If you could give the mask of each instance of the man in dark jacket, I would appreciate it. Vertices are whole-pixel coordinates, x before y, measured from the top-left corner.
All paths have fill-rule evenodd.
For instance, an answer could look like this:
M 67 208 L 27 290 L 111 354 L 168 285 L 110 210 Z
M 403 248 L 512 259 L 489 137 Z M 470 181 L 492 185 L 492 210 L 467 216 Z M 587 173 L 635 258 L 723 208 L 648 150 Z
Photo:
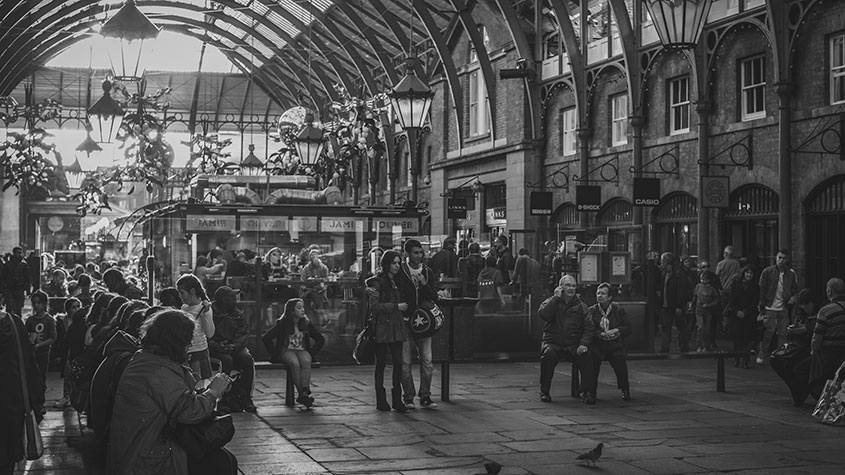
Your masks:
M 661 280 L 658 295 L 658 300 L 661 310 L 663 336 L 661 344 L 661 352 L 668 353 L 671 345 L 673 321 L 678 330 L 679 336 L 680 352 L 689 352 L 689 335 L 685 313 L 687 303 L 686 296 L 687 284 L 686 279 L 677 272 L 675 256 L 671 253 L 667 252 L 661 255 L 661 265 L 662 269 Z
M 580 392 L 585 403 L 589 405 L 595 404 L 595 386 L 594 365 L 589 348 L 593 340 L 594 328 L 593 320 L 587 315 L 588 307 L 576 295 L 577 283 L 574 277 L 564 274 L 555 290 L 554 295 L 542 303 L 539 310 L 539 315 L 545 322 L 543 331 L 541 353 L 541 371 L 540 378 L 541 402 L 551 402 L 550 389 L 555 368 L 560 360 L 575 361 L 580 373 Z
M 412 361 L 411 344 L 416 347 L 420 363 L 420 384 L 419 391 L 420 405 L 424 408 L 432 408 L 437 406 L 431 399 L 431 393 L 430 389 L 433 372 L 431 337 L 424 337 L 416 336 L 414 330 L 417 319 L 415 314 L 420 307 L 429 303 L 436 303 L 438 298 L 435 273 L 423 263 L 424 253 L 421 243 L 417 240 L 411 239 L 405 242 L 404 247 L 407 257 L 396 277 L 397 284 L 402 295 L 402 300 L 409 305 L 403 316 L 411 329 L 410 336 L 403 344 L 403 375 L 404 405 L 409 408 L 414 408 L 414 398 L 416 394 L 412 371 Z
M 103 282 L 107 287 L 109 292 L 116 293 L 129 299 L 135 299 L 142 300 L 147 296 L 137 287 L 128 282 L 127 281 L 123 273 L 116 267 L 112 267 L 103 274 Z
M 480 254 L 480 245 L 476 242 L 470 244 L 468 248 L 469 253 L 468 257 L 460 258 L 458 263 L 459 271 L 459 275 L 462 279 L 463 293 L 463 297 L 476 297 L 478 292 L 478 286 L 477 279 L 478 275 L 485 266 L 485 260 Z
M 762 317 L 764 331 L 760 350 L 757 357 L 757 364 L 763 364 L 765 358 L 774 347 L 781 346 L 785 340 L 787 328 L 790 322 L 790 316 L 789 307 L 795 303 L 795 296 L 799 290 L 797 274 L 788 266 L 789 251 L 781 248 L 776 255 L 776 264 L 765 268 L 761 273 L 759 283 L 760 290 L 759 313 Z
M 251 393 L 255 374 L 254 359 L 246 346 L 249 330 L 242 311 L 236 307 L 236 300 L 237 292 L 229 286 L 221 286 L 216 289 L 212 307 L 215 333 L 208 341 L 210 356 L 221 361 L 222 372 L 228 374 L 234 369 L 241 371 L 241 376 L 234 384 L 227 398 L 229 409 L 236 411 L 243 410 L 254 413 L 256 408 L 252 400 Z
M 502 273 L 502 277 L 505 284 L 510 284 L 515 264 L 515 260 L 513 255 L 509 246 L 510 242 L 509 237 L 503 234 L 497 236 L 495 243 L 496 245 L 497 269 Z
M 454 278 L 457 274 L 457 269 L 458 257 L 455 251 L 456 243 L 456 239 L 452 237 L 448 237 L 443 242 L 442 249 L 438 252 L 430 259 L 429 264 L 439 281 L 440 276 Z
M 29 267 L 23 259 L 23 251 L 21 247 L 14 247 L 12 255 L 6 264 L 3 274 L 6 281 L 6 308 L 10 312 L 20 316 L 24 305 L 25 297 L 25 293 L 30 290 L 30 277 Z

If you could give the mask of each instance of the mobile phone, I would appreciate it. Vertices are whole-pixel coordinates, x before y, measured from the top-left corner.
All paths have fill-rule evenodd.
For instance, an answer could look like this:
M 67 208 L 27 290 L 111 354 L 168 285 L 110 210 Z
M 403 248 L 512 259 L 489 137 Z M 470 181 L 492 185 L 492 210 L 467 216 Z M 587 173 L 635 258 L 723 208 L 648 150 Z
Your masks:
M 243 373 L 241 372 L 235 372 L 234 374 L 230 374 L 230 378 L 233 382 L 237 380 L 241 377 Z

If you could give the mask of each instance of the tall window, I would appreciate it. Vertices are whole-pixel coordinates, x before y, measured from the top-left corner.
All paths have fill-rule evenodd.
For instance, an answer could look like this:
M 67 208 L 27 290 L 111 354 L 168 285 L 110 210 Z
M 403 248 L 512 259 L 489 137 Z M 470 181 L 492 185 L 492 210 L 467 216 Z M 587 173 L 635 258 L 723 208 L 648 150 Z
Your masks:
M 766 81 L 764 56 L 758 56 L 753 58 L 745 60 L 741 62 L 741 98 L 742 120 L 747 121 L 766 117 L 765 104 L 765 89 Z
M 845 33 L 831 38 L 831 76 L 830 80 L 831 88 L 831 104 L 845 103 Z
M 672 135 L 689 132 L 690 128 L 690 106 L 689 83 L 689 76 L 670 80 L 669 84 L 670 102 L 669 100 L 670 109 L 669 113 L 670 119 L 670 134 Z
M 560 111 L 560 128 L 561 132 L 560 141 L 560 152 L 563 156 L 574 154 L 576 151 L 576 110 L 573 106 L 572 108 L 562 109 Z
M 471 68 L 474 62 L 476 68 L 469 74 L 469 132 L 471 136 L 486 134 L 490 132 L 488 98 L 483 75 L 478 62 L 478 55 L 473 47 L 470 53 L 470 58 Z M 485 25 L 478 25 L 478 29 L 483 41 L 485 47 L 489 52 L 489 38 Z
M 622 94 L 611 97 L 612 122 L 611 131 L 611 144 L 615 146 L 627 144 L 628 110 L 628 99 L 627 94 Z

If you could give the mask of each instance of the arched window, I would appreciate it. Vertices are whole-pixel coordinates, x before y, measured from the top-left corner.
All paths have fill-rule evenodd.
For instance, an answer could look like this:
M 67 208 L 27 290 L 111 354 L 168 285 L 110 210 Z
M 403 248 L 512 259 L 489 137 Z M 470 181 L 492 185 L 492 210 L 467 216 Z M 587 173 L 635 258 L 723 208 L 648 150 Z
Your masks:
M 697 256 L 697 218 L 698 214 L 696 198 L 688 193 L 682 192 L 673 192 L 662 198 L 660 206 L 656 207 L 652 214 L 654 223 L 654 241 L 657 249 L 662 252 L 672 252 L 677 256 Z
M 550 222 L 564 228 L 572 228 L 578 226 L 578 213 L 575 204 L 568 202 L 559 206 L 555 211 L 551 218 Z
M 596 221 L 597 225 L 604 226 L 629 225 L 633 223 L 633 207 L 631 202 L 620 198 L 616 198 L 611 200 L 604 204 L 597 214 Z
M 845 175 L 837 175 L 819 184 L 808 196 L 805 202 L 806 222 L 805 235 L 807 287 L 812 289 L 818 295 L 822 293 L 828 279 L 845 276 Z
M 607 251 L 616 252 L 630 251 L 633 259 L 638 259 L 640 252 L 641 234 L 639 229 L 633 229 L 633 207 L 631 202 L 617 197 L 604 204 L 597 214 L 596 219 L 596 225 L 601 228 L 607 228 Z
M 779 201 L 777 193 L 772 189 L 760 184 L 749 184 L 740 187 L 731 193 L 728 209 L 725 214 L 725 225 L 723 226 L 721 247 L 731 244 L 734 248 L 735 256 L 744 257 L 759 270 L 763 267 L 773 263 L 777 249 L 778 237 L 778 217 Z

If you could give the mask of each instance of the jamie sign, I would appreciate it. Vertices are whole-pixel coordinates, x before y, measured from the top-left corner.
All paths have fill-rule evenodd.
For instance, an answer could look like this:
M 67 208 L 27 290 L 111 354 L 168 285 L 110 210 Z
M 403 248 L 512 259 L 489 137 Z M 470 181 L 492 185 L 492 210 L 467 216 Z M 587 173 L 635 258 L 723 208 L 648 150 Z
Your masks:
M 208 215 L 186 215 L 186 231 L 230 231 L 235 230 L 235 224 L 236 220 L 235 216 L 230 216 L 222 215 L 218 216 Z
M 533 215 L 548 216 L 552 214 L 553 192 L 531 192 L 530 197 L 530 214 Z
M 321 232 L 341 233 L 348 232 L 363 231 L 363 220 L 351 219 L 329 218 L 325 217 L 321 219 Z
M 576 205 L 577 211 L 583 212 L 586 211 L 598 211 L 601 206 L 601 187 L 592 185 L 580 185 L 576 187 Z
M 658 206 L 660 203 L 660 178 L 634 178 L 633 185 L 633 204 L 636 206 Z

